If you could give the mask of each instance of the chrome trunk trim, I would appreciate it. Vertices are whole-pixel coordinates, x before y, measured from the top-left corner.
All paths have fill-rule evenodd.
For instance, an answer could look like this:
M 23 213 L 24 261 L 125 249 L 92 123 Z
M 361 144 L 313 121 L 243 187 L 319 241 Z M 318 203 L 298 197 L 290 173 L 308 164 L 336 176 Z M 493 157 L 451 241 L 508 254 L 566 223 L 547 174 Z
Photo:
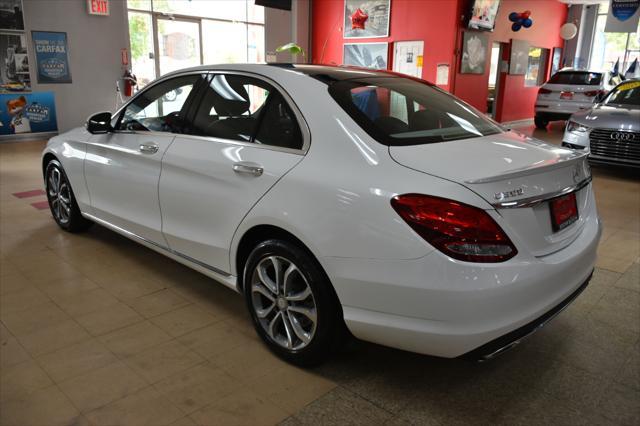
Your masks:
M 525 198 L 519 200 L 503 201 L 491 204 L 495 209 L 511 208 L 516 208 L 531 207 L 554 198 L 562 196 L 582 189 L 591 183 L 592 177 L 590 176 L 575 185 L 569 186 L 560 190 L 543 195 Z

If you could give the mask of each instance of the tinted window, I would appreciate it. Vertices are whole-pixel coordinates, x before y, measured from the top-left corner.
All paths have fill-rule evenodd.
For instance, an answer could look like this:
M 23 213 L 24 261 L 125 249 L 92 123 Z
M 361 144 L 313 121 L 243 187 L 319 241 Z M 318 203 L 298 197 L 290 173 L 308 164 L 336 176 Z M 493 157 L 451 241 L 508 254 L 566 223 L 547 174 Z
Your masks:
M 269 98 L 255 138 L 255 143 L 294 149 L 302 149 L 303 144 L 303 140 L 301 132 L 294 114 L 282 96 L 278 93 L 274 91 Z
M 460 100 L 426 83 L 408 78 L 388 77 L 374 77 L 336 82 L 329 87 L 329 92 L 338 103 L 363 129 L 380 142 L 387 145 L 411 145 L 441 142 L 483 136 L 499 133 L 503 130 L 479 112 Z
M 187 75 L 168 80 L 153 86 L 139 94 L 132 103 L 127 106 L 123 113 L 118 129 L 123 130 L 161 131 L 165 132 L 182 133 L 184 126 L 184 118 L 187 107 L 187 100 L 200 76 L 196 75 Z
M 619 85 L 612 90 L 605 99 L 604 103 L 609 104 L 629 106 L 640 107 L 640 81 L 630 81 Z
M 270 85 L 258 79 L 244 76 L 215 74 L 206 88 L 200 105 L 194 118 L 189 133 L 202 136 L 208 136 L 248 142 L 255 133 L 260 115 L 263 109 L 268 96 L 273 90 Z
M 600 85 L 602 77 L 602 73 L 596 73 L 575 71 L 566 71 L 562 72 L 559 72 L 555 74 L 549 79 L 548 83 L 553 84 L 578 85 Z

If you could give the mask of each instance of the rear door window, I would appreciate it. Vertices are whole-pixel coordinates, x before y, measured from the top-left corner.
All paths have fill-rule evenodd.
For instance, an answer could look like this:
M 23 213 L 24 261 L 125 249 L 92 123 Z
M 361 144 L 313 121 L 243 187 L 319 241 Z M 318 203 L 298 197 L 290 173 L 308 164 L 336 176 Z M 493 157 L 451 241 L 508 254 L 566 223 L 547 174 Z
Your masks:
M 593 85 L 595 86 L 600 85 L 602 78 L 602 73 L 584 72 L 570 72 L 566 71 L 564 72 L 559 72 L 555 74 L 549 79 L 548 83 L 551 84 L 576 85 Z
M 301 131 L 294 114 L 282 95 L 277 92 L 272 92 L 267 102 L 254 142 L 258 144 L 273 146 L 292 149 L 302 149 L 303 145 L 303 139 Z
M 215 74 L 206 88 L 199 107 L 192 120 L 191 127 L 188 133 L 201 136 L 207 136 L 240 141 L 249 142 L 256 131 L 259 118 L 269 94 L 273 91 L 272 87 L 262 80 L 246 76 L 226 74 Z
M 243 75 L 229 74 L 214 74 L 204 92 L 199 106 L 191 122 L 189 134 L 232 140 L 293 149 L 302 149 L 303 138 L 295 115 L 282 94 L 271 85 L 260 79 Z

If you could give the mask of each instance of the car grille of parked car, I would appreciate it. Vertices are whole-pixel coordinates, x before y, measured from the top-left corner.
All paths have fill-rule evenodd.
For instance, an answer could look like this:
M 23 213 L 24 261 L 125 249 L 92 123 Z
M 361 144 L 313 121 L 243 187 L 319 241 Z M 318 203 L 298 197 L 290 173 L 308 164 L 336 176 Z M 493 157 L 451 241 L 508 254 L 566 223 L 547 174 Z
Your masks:
M 592 155 L 627 161 L 640 162 L 640 132 L 635 132 L 601 129 L 593 129 L 590 134 L 590 149 Z

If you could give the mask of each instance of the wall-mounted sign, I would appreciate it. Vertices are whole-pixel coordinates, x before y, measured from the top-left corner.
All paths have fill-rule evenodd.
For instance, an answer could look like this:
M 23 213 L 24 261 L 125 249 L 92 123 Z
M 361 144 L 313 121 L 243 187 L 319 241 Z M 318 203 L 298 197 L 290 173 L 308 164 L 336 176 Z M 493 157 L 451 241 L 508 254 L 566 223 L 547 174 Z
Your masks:
M 31 133 L 57 131 L 57 123 L 54 96 L 53 92 L 34 92 L 26 94 L 0 94 L 0 135 L 20 134 Z
M 611 0 L 608 12 L 605 28 L 605 32 L 636 32 L 640 16 L 640 0 Z
M 92 15 L 109 16 L 110 11 L 109 4 L 109 0 L 87 0 L 87 7 L 88 13 Z
M 450 65 L 447 63 L 440 63 L 442 64 L 437 64 L 436 83 L 436 85 L 443 86 L 445 86 L 449 84 L 449 71 Z
M 39 84 L 64 83 L 72 83 L 69 65 L 67 35 L 65 32 L 54 32 L 32 31 L 32 39 L 35 50 L 35 54 L 37 70 L 37 79 Z

